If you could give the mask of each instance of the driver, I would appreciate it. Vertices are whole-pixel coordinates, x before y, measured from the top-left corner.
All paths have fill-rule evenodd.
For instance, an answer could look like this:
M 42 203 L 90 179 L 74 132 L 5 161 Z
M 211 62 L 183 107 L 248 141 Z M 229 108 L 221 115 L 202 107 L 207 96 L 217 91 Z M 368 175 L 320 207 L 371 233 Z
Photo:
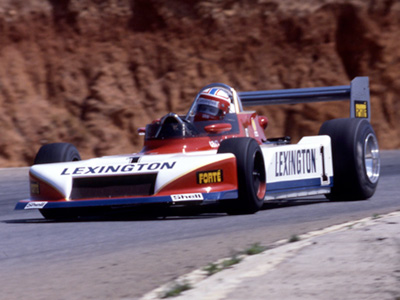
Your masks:
M 215 88 L 210 88 L 203 91 L 199 96 L 196 107 L 194 121 L 198 121 L 217 120 L 223 119 L 230 110 L 230 98 L 227 92 L 221 89 Z

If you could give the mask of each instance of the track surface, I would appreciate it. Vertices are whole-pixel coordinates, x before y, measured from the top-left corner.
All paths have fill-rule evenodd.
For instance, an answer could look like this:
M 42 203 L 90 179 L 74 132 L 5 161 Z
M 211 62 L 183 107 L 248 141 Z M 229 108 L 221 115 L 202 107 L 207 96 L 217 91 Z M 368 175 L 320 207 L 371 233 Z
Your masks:
M 343 222 L 393 211 L 400 209 L 400 151 L 382 151 L 381 156 L 382 161 L 381 178 L 375 196 L 367 201 L 342 202 L 330 203 L 322 198 L 302 201 L 293 205 L 276 205 L 263 210 L 254 215 L 240 216 L 228 216 L 224 214 L 208 214 L 197 216 L 141 220 L 95 219 L 73 222 L 53 222 L 44 220 L 37 211 L 13 211 L 16 201 L 28 197 L 27 169 L 0 169 L 0 299 L 128 299 L 138 298 L 146 292 L 187 272 L 206 265 L 222 257 L 230 256 L 235 250 L 241 250 L 253 243 L 259 242 L 265 245 L 281 239 Z

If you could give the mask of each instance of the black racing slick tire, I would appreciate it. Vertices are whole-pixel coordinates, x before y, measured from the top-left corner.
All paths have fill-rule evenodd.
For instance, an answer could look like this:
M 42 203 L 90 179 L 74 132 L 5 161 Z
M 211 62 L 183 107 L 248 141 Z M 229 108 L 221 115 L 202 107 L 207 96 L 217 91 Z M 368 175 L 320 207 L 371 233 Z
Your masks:
M 380 162 L 379 149 L 377 139 L 371 125 L 366 119 L 349 118 L 347 119 L 334 119 L 325 122 L 320 129 L 319 135 L 328 135 L 331 139 L 332 150 L 333 170 L 334 177 L 331 193 L 326 195 L 327 198 L 334 201 L 359 200 L 365 200 L 373 196 L 378 183 L 380 172 Z
M 64 162 L 77 161 L 81 160 L 80 154 L 74 145 L 67 143 L 52 143 L 43 146 L 40 148 L 34 160 L 34 164 L 42 164 L 51 163 Z
M 266 177 L 264 161 L 262 152 L 256 140 L 249 138 L 231 138 L 222 141 L 218 150 L 218 153 L 230 153 L 234 154 L 236 158 L 238 182 L 238 191 L 239 195 L 238 199 L 230 201 L 224 204 L 225 211 L 229 214 L 252 214 L 260 210 L 263 204 L 266 191 Z
M 75 146 L 71 144 L 67 143 L 52 143 L 43 146 L 40 148 L 34 160 L 34 164 L 42 164 L 64 162 L 78 161 L 82 159 L 81 158 L 79 153 Z M 67 209 L 39 209 L 40 213 L 47 219 L 72 219 L 76 218 L 80 215 L 81 211 L 77 209 L 65 210 Z

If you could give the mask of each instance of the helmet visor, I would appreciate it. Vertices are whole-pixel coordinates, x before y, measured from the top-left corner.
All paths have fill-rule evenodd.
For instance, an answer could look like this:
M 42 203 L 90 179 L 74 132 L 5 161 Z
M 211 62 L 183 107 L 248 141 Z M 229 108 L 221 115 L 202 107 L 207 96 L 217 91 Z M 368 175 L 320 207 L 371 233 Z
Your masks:
M 221 114 L 221 110 L 219 108 L 219 103 L 216 101 L 200 98 L 198 101 L 197 109 L 197 113 L 202 113 L 207 114 L 213 116 L 217 116 Z

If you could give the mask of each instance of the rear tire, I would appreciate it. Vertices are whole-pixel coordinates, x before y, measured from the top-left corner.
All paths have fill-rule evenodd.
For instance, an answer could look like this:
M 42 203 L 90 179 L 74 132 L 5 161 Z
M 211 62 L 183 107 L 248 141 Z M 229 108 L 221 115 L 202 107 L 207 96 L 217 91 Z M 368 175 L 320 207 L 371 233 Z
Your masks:
M 222 141 L 218 150 L 218 153 L 230 153 L 234 154 L 236 158 L 239 194 L 239 198 L 225 203 L 225 209 L 228 214 L 252 214 L 260 210 L 264 202 L 264 198 L 266 191 L 266 178 L 263 154 L 257 142 L 251 138 L 233 138 Z
M 378 183 L 380 171 L 380 162 L 378 142 L 374 132 L 369 122 L 365 119 L 348 118 L 350 119 L 335 119 L 327 121 L 322 126 L 319 132 L 320 135 L 327 135 L 331 137 L 333 168 L 334 178 L 331 193 L 326 195 L 328 199 L 336 201 L 353 200 L 364 200 L 370 198 L 374 193 Z

